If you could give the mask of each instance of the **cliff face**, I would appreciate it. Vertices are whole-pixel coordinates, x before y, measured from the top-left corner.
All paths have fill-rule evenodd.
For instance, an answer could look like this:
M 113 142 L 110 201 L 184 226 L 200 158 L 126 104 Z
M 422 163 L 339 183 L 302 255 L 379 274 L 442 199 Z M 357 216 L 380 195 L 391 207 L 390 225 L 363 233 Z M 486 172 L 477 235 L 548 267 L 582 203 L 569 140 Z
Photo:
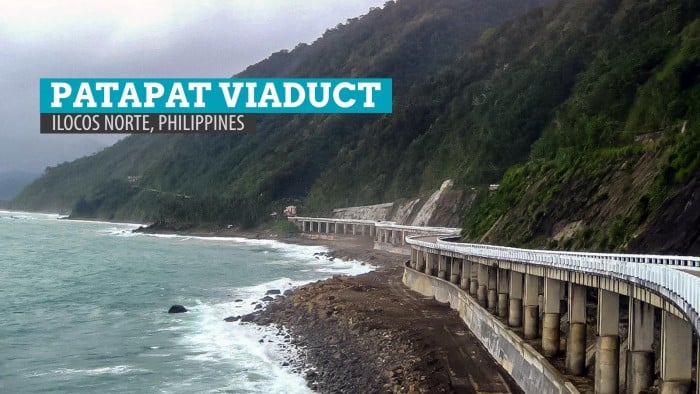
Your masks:
M 452 180 L 445 180 L 440 188 L 426 197 L 389 203 L 333 209 L 333 218 L 356 219 L 382 221 L 389 221 L 404 225 L 419 226 L 452 227 L 459 227 L 464 210 L 469 207 L 473 200 L 474 194 L 467 194 L 461 190 L 454 189 Z
M 637 252 L 651 252 L 669 254 L 676 254 L 700 256 L 700 199 L 700 179 L 696 176 L 675 195 L 664 203 L 661 207 L 658 214 L 652 219 L 646 229 L 635 239 L 630 244 L 630 251 Z

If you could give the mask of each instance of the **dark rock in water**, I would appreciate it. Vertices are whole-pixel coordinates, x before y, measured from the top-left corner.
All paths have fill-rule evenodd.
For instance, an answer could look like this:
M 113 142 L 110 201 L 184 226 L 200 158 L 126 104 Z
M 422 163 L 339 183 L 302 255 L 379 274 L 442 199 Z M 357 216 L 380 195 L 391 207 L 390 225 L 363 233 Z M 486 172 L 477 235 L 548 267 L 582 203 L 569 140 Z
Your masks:
M 174 305 L 169 308 L 168 313 L 183 313 L 188 311 L 184 306 L 180 305 Z
M 275 300 L 273 298 L 269 296 L 266 296 L 262 298 L 261 301 L 267 302 Z
M 241 320 L 241 316 L 230 316 L 223 319 L 227 322 L 234 322 L 240 320 Z
M 281 294 L 281 291 L 278 289 L 271 289 L 266 292 L 266 295 L 272 295 Z
M 262 308 L 263 307 L 262 304 L 257 304 L 254 308 L 254 310 L 257 310 Z
M 233 301 L 235 302 L 239 303 L 237 302 L 243 302 L 243 299 L 237 299 Z
M 249 314 L 241 317 L 240 321 L 243 322 L 253 322 L 255 319 L 255 315 L 251 314 Z

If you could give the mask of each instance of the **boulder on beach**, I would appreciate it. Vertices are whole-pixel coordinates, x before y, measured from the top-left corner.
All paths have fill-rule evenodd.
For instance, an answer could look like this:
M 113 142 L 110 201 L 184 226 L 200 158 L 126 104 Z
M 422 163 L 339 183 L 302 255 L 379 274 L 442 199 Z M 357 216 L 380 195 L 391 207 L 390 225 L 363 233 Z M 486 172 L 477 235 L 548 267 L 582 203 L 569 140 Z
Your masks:
M 267 302 L 275 300 L 273 298 L 269 296 L 264 296 L 266 297 L 261 298 L 261 301 Z
M 172 305 L 168 311 L 168 313 L 183 313 L 188 311 L 184 306 L 180 305 Z
M 281 291 L 278 289 L 271 289 L 266 292 L 266 295 L 274 295 L 281 294 Z

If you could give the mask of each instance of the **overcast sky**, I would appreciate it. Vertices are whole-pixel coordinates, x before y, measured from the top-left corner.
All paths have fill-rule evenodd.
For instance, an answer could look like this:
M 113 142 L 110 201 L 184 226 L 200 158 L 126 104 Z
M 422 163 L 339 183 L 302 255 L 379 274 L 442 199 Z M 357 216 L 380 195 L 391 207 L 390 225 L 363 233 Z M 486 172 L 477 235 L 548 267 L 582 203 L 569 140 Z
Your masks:
M 117 140 L 116 136 L 94 135 L 39 135 L 38 82 L 40 77 L 228 77 L 282 49 L 292 49 L 299 42 L 312 42 L 326 30 L 349 18 L 366 14 L 370 7 L 380 6 L 387 0 L 354 0 L 348 1 L 326 0 L 158 0 L 80 1 L 29 0 L 13 2 L 5 1 L 0 6 L 0 166 L 0 173 L 13 170 L 40 172 L 47 166 L 74 159 L 101 149 Z

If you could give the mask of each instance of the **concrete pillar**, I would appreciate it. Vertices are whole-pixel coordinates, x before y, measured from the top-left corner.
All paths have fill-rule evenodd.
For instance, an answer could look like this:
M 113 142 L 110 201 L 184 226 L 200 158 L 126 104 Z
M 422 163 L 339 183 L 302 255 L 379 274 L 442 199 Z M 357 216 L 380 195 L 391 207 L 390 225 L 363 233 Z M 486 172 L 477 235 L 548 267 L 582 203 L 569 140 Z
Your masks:
M 553 356 L 557 354 L 559 350 L 560 340 L 560 307 L 561 293 L 560 295 L 561 286 L 560 281 L 554 279 L 544 278 L 544 290 L 543 307 L 544 311 L 542 335 L 542 345 L 544 356 Z
M 508 323 L 510 327 L 520 327 L 522 324 L 522 313 L 523 281 L 523 274 L 519 272 L 510 271 L 509 286 L 509 300 Z
M 447 257 L 443 255 L 438 255 L 438 278 L 444 280 L 446 276 L 447 266 Z
M 509 290 L 509 275 L 508 270 L 504 269 L 498 269 L 497 274 L 497 292 L 498 290 L 497 312 L 499 317 L 505 318 L 508 316 L 509 300 L 508 294 Z
M 425 268 L 425 256 L 423 252 L 419 250 L 417 250 L 416 258 L 417 258 L 416 268 L 414 268 L 418 271 L 423 271 Z
M 445 277 L 444 279 L 449 281 L 451 277 L 452 265 L 451 260 L 452 262 L 452 258 L 449 256 L 443 255 L 440 257 L 444 258 L 444 263 Z
M 539 278 L 534 275 L 526 274 L 524 284 L 524 295 L 523 300 L 524 308 L 523 329 L 524 339 L 534 339 L 538 337 L 539 331 Z
M 653 349 L 654 337 L 654 307 L 644 302 L 630 297 L 629 302 L 629 321 L 627 367 L 626 388 L 626 392 L 630 394 L 635 394 L 650 387 L 653 383 L 654 378 L 655 358 Z
M 494 267 L 488 267 L 487 274 L 488 274 L 487 283 L 487 308 L 491 313 L 496 314 L 498 305 L 497 286 L 497 269 Z
M 370 224 L 369 227 L 369 232 L 370 238 L 371 238 L 375 237 L 376 233 L 376 228 L 374 224 Z
M 451 267 L 450 278 L 450 282 L 454 284 L 459 284 L 460 274 L 460 264 L 458 259 L 456 258 L 451 258 Z
M 577 284 L 569 283 L 568 302 L 569 330 L 567 339 L 566 360 L 566 367 L 567 373 L 572 375 L 581 376 L 585 374 L 586 340 L 586 287 Z
M 469 284 L 469 292 L 473 297 L 477 297 L 478 285 L 478 268 L 479 264 L 474 262 L 471 262 L 470 267 L 471 265 Z
M 595 392 L 604 394 L 609 393 L 617 393 L 619 388 L 619 355 L 620 351 L 619 330 L 619 294 L 602 289 L 598 289 L 598 296 L 597 315 L 598 335 L 596 345 L 595 372 L 594 377 Z
M 462 259 L 462 264 L 460 280 L 460 288 L 463 290 L 467 290 L 469 289 L 469 285 L 471 272 L 471 263 L 466 259 Z
M 661 361 L 660 372 L 662 383 L 660 392 L 663 394 L 670 393 L 687 393 L 690 387 L 692 378 L 692 338 L 693 332 L 692 327 L 689 322 L 666 311 L 662 311 L 661 339 Z
M 477 291 L 477 300 L 479 304 L 483 307 L 487 307 L 487 297 L 488 275 L 488 266 L 482 264 L 478 264 L 477 275 L 478 286 Z

